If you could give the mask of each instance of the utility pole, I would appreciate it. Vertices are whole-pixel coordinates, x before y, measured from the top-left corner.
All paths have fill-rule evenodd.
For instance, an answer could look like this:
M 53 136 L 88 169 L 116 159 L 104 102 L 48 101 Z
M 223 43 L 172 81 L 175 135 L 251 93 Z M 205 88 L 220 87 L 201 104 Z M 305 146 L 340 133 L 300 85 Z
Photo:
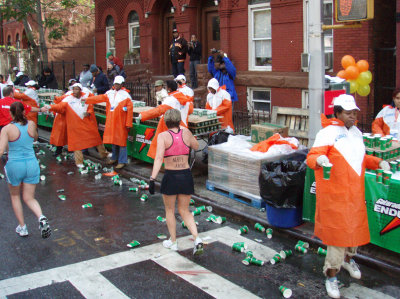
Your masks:
M 310 148 L 313 144 L 317 133 L 321 128 L 321 120 L 320 115 L 323 111 L 324 81 L 325 74 L 324 63 L 325 58 L 324 55 L 323 32 L 322 27 L 322 10 L 323 0 L 309 0 L 308 6 L 308 34 L 309 56 L 309 133 L 309 142 Z

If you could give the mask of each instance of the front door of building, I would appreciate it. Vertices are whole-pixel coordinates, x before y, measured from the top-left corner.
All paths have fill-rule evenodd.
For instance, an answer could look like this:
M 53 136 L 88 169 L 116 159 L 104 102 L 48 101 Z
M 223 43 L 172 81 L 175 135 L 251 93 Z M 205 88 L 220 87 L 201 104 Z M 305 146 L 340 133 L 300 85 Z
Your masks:
M 207 59 L 210 54 L 210 49 L 214 48 L 218 50 L 220 49 L 220 21 L 219 17 L 218 12 L 215 8 L 204 8 L 203 13 L 203 30 L 202 34 L 203 40 L 203 62 L 207 63 Z
M 176 26 L 175 20 L 173 15 L 171 14 L 166 14 L 165 17 L 163 29 L 166 30 L 163 32 L 164 40 L 163 45 L 164 43 L 163 56 L 161 66 L 161 70 L 163 74 L 171 74 L 172 66 L 171 67 L 171 62 L 169 54 L 169 47 L 173 37 L 172 34 L 172 30 L 177 27 Z

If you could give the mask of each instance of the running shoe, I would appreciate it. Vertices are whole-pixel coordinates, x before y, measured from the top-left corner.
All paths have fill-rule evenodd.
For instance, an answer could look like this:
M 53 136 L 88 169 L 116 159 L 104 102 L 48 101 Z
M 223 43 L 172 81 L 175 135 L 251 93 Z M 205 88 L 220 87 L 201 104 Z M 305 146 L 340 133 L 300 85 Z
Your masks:
M 204 248 L 204 246 L 201 238 L 197 237 L 194 243 L 193 255 L 199 255 L 203 254 Z
M 164 240 L 163 242 L 163 246 L 166 248 L 170 249 L 174 251 L 178 251 L 178 248 L 177 241 L 173 242 L 172 241 L 171 239 L 167 239 L 169 240 Z
M 50 237 L 51 233 L 51 229 L 48 223 L 48 219 L 44 216 L 42 216 L 39 220 L 39 230 L 40 228 L 42 238 L 45 238 L 43 239 Z
M 338 285 L 338 281 L 336 277 L 332 277 L 334 278 L 327 278 L 325 284 L 327 293 L 329 297 L 334 298 L 340 298 L 340 293 Z
M 28 232 L 26 224 L 22 227 L 19 225 L 16 227 L 16 233 L 20 235 L 22 237 L 28 236 Z
M 343 268 L 349 272 L 350 276 L 356 279 L 360 279 L 361 277 L 361 273 L 357 264 L 353 259 L 352 260 L 351 258 L 349 263 L 345 262 L 342 264 Z

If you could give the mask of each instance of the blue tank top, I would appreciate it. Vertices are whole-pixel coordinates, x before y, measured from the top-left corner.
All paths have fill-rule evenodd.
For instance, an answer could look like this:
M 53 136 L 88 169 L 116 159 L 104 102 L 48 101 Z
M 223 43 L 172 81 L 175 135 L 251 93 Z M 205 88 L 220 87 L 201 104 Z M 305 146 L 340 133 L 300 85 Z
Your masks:
M 8 160 L 24 160 L 34 158 L 36 159 L 35 153 L 33 148 L 33 144 L 34 138 L 28 135 L 28 123 L 24 126 L 17 123 L 12 123 L 19 129 L 20 135 L 18 139 L 14 141 L 9 141 L 9 149 Z

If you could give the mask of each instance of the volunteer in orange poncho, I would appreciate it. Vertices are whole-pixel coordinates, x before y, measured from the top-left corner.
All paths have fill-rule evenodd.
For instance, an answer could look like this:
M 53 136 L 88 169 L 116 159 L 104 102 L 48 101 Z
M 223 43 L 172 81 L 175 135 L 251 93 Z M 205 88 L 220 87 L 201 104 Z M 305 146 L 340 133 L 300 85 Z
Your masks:
M 321 239 L 323 243 L 327 245 L 327 254 L 323 270 L 327 278 L 325 285 L 329 296 L 333 298 L 340 298 L 336 275 L 342 266 L 355 278 L 361 278 L 361 273 L 357 265 L 351 257 L 355 255 L 357 247 L 369 243 L 370 239 L 365 198 L 364 177 L 366 168 L 373 169 L 380 167 L 386 170 L 390 169 L 388 163 L 378 158 L 365 154 L 365 147 L 363 141 L 362 133 L 354 126 L 359 109 L 356 105 L 354 98 L 350 95 L 343 94 L 334 99 L 334 113 L 336 118 L 328 119 L 322 115 L 322 129 L 318 132 L 314 144 L 307 157 L 307 163 L 309 167 L 315 170 L 316 186 L 316 196 L 315 235 Z M 323 179 L 323 165 L 332 164 L 330 180 Z
M 159 122 L 157 128 L 155 135 L 150 145 L 147 155 L 153 159 L 155 158 L 157 146 L 157 139 L 159 134 L 168 130 L 164 120 L 163 116 L 166 111 L 170 109 L 178 109 L 181 113 L 181 126 L 188 127 L 188 117 L 193 111 L 193 105 L 191 105 L 191 98 L 183 94 L 177 90 L 177 83 L 171 79 L 166 82 L 169 96 L 164 99 L 161 105 L 147 111 L 141 112 L 137 120 L 146 121 L 154 118 L 161 117 Z
M 220 120 L 222 122 L 221 129 L 227 129 L 230 127 L 234 132 L 234 127 L 232 119 L 232 106 L 231 97 L 229 93 L 225 90 L 225 86 L 220 87 L 217 79 L 214 78 L 209 80 L 207 87 L 209 92 L 207 96 L 206 109 L 216 111 L 218 116 L 223 116 Z
M 103 158 L 107 155 L 99 133 L 92 105 L 88 105 L 84 103 L 84 95 L 81 91 L 82 87 L 80 83 L 73 84 L 73 93 L 65 98 L 58 104 L 47 106 L 51 112 L 55 112 L 60 114 L 64 114 L 67 125 L 67 131 L 68 151 L 74 151 L 75 162 L 78 167 L 83 167 L 83 157 L 82 150 L 97 146 L 96 147 L 101 157 Z
M 64 146 L 68 144 L 67 135 L 67 125 L 66 121 L 65 114 L 56 114 L 53 123 L 50 139 L 49 143 L 57 147 L 54 153 L 54 157 L 60 155 Z M 73 93 L 72 86 L 78 82 L 74 78 L 69 80 L 69 88 L 70 90 L 63 95 L 58 97 L 54 97 L 53 104 L 57 104 L 63 101 L 67 97 Z M 82 86 L 81 95 L 83 99 L 93 95 L 88 88 Z M 94 114 L 90 116 L 95 120 L 97 125 L 97 121 Z M 92 111 L 93 107 L 91 104 L 88 109 Z
M 392 96 L 392 100 L 391 104 L 384 107 L 378 114 L 372 124 L 372 133 L 376 134 L 380 134 L 383 136 L 387 135 L 391 135 L 396 138 L 400 138 L 400 89 L 398 88 L 394 90 Z
M 103 142 L 106 144 L 112 144 L 112 157 L 108 164 L 111 165 L 118 161 L 118 165 L 114 168 L 121 169 L 128 163 L 127 156 L 127 143 L 128 133 L 133 125 L 133 106 L 131 96 L 126 91 L 121 89 L 124 79 L 122 76 L 116 76 L 114 80 L 114 88 L 106 92 L 106 94 L 90 97 L 86 101 L 87 104 L 94 104 L 104 102 L 106 103 L 106 120 L 105 129 L 103 137 Z
M 40 108 L 39 107 L 39 102 L 38 95 L 36 90 L 37 84 L 34 80 L 31 80 L 24 84 L 27 86 L 27 90 L 23 93 L 15 92 L 14 94 L 14 98 L 17 99 L 22 100 L 22 102 L 32 107 Z M 37 113 L 35 112 L 29 112 L 27 115 L 27 119 L 33 121 L 37 126 Z

